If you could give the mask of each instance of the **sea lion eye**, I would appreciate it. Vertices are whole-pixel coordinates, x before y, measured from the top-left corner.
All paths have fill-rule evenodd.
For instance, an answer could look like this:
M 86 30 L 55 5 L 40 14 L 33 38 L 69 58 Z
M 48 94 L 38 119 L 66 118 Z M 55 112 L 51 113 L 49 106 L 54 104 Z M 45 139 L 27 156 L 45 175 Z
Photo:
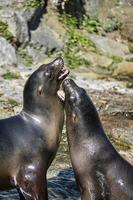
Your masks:
M 52 74 L 50 71 L 46 71 L 44 74 L 47 78 L 51 78 Z

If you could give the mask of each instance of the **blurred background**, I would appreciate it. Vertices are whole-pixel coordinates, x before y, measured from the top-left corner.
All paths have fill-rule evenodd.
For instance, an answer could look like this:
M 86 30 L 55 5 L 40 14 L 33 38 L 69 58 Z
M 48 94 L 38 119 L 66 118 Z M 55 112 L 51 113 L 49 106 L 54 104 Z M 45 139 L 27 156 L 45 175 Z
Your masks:
M 26 80 L 32 72 L 38 68 L 42 64 L 47 63 L 59 56 L 63 57 L 66 67 L 70 68 L 70 76 L 81 86 L 85 88 L 95 104 L 98 111 L 104 127 L 108 136 L 115 147 L 123 157 L 133 164 L 133 0 L 28 0 L 0 0 L 0 114 L 0 118 L 7 117 L 18 113 L 22 107 L 22 94 L 24 85 Z M 49 183 L 49 199 L 71 199 L 75 200 L 79 197 L 69 159 L 65 128 L 64 128 L 61 140 L 61 144 L 55 160 L 50 168 L 48 173 Z M 0 199 L 18 199 L 17 193 L 14 190 L 9 193 L 0 193 Z

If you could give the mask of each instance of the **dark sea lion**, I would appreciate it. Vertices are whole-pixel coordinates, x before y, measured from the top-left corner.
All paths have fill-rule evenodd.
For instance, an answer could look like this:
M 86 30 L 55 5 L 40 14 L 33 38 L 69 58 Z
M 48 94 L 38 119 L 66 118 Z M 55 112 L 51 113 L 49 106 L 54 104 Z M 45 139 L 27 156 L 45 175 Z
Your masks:
M 84 89 L 79 87 L 75 84 L 73 80 L 68 79 L 63 81 L 63 87 L 65 94 L 66 125 L 70 154 L 73 168 L 75 173 L 76 179 L 80 189 L 81 193 L 81 199 L 84 200 L 133 200 L 133 167 L 127 161 L 122 158 L 112 145 L 106 135 L 104 131 L 97 112 L 91 100 Z
M 24 98 L 22 111 L 17 115 L 6 119 L 0 120 L 0 186 L 0 190 L 5 190 L 14 188 L 18 189 L 20 195 L 20 199 L 33 200 L 48 200 L 47 189 L 47 185 L 46 176 L 47 170 L 51 163 L 56 153 L 59 144 L 60 138 L 60 134 L 62 130 L 64 117 L 64 112 L 62 104 L 57 96 L 57 92 L 63 79 L 67 76 L 68 70 L 64 68 L 64 64 L 62 58 L 58 58 L 51 63 L 40 66 L 29 78 L 26 83 L 23 94 Z

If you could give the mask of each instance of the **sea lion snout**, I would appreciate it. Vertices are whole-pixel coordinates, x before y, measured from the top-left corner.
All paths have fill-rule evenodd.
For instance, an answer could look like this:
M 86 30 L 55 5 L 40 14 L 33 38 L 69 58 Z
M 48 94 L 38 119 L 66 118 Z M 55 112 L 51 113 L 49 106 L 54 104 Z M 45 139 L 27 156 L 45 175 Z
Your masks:
M 71 79 L 65 79 L 62 84 L 62 87 L 65 93 L 65 96 L 67 100 L 72 100 L 70 101 L 75 102 L 77 99 L 78 101 L 80 89 L 75 82 Z
M 52 65 L 59 70 L 61 70 L 64 66 L 64 62 L 62 58 L 63 57 L 59 57 L 57 58 L 53 61 L 52 61 L 51 65 Z

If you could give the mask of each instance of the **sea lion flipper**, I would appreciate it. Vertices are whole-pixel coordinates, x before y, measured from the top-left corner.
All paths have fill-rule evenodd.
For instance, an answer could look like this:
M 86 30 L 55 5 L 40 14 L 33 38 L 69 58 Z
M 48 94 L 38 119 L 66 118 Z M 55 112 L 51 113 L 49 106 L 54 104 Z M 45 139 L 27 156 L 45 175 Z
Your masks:
M 20 169 L 20 170 L 16 178 L 16 182 L 20 197 L 21 200 L 25 200 L 23 199 L 30 200 L 48 200 L 47 185 L 46 174 L 44 174 L 44 171 L 37 166 L 33 164 L 29 164 L 31 165 L 26 165 L 24 168 Z M 40 172 L 39 175 L 35 172 L 38 171 Z

